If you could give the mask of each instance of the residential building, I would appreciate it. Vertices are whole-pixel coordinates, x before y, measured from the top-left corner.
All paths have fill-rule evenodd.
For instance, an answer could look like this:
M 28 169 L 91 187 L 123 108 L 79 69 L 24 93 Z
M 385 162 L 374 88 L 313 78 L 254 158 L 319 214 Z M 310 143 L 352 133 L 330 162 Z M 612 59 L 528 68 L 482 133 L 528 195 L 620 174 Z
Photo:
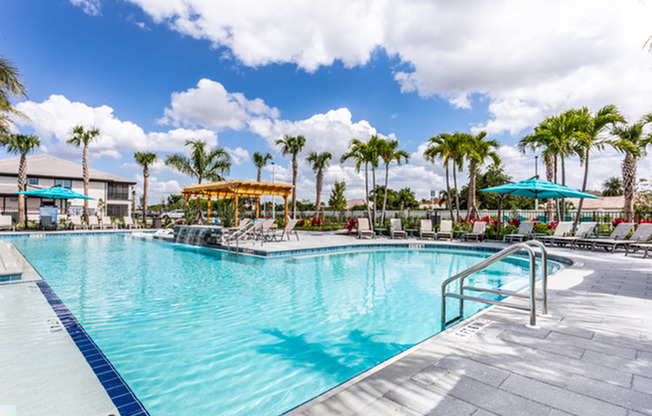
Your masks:
M 27 156 L 27 190 L 39 189 L 60 186 L 84 194 L 84 186 L 82 173 L 83 169 L 81 165 L 48 155 L 42 154 Z M 134 180 L 90 168 L 89 196 L 95 199 L 89 201 L 89 215 L 95 215 L 100 200 L 104 205 L 104 215 L 119 217 L 131 215 L 132 197 L 132 188 L 136 184 Z M 18 208 L 17 182 L 20 157 L 0 160 L 0 210 L 3 214 L 17 212 Z M 59 212 L 75 215 L 80 215 L 83 211 L 84 201 L 81 199 L 56 201 L 32 197 L 27 197 L 26 202 L 28 214 L 38 214 L 40 205 L 55 205 L 59 207 Z

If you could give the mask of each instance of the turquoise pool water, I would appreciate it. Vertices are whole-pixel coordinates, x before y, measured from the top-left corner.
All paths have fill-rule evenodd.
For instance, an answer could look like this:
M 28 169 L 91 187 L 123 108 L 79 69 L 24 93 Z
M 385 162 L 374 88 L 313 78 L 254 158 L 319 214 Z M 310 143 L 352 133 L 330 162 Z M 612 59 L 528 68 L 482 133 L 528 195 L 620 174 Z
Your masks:
M 218 252 L 114 235 L 14 239 L 16 246 L 47 281 L 110 360 L 152 415 L 278 415 L 345 381 L 438 332 L 440 323 L 440 281 L 486 257 L 491 253 L 439 249 L 417 250 L 375 250 L 294 258 L 264 259 L 228 256 Z M 478 284 L 503 285 L 528 276 L 527 262 L 517 260 L 495 264 L 473 280 Z M 485 306 L 468 302 L 466 309 L 470 315 Z

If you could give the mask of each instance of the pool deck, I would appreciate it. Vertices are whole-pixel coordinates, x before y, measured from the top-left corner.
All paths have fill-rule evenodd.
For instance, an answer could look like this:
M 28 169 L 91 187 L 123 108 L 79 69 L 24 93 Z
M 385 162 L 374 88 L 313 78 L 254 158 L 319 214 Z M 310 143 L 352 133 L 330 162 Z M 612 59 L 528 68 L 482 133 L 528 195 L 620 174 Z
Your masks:
M 524 312 L 492 307 L 475 316 L 490 324 L 470 332 L 466 322 L 456 325 L 290 412 L 291 416 L 346 415 L 547 415 L 652 415 L 652 259 L 636 254 L 625 257 L 623 252 L 550 249 L 548 253 L 572 259 L 575 263 L 552 276 L 549 282 L 549 316 L 537 318 L 538 329 L 526 326 L 528 318 Z M 120 414 L 66 331 L 48 332 L 44 323 L 55 314 L 39 290 L 34 290 L 36 276 L 27 274 L 23 281 L 0 285 L 0 414 L 21 415 L 60 414 L 99 415 Z M 246 245 L 242 247 L 271 252 L 311 248 L 397 242 L 389 239 L 358 240 L 349 236 L 300 232 L 300 241 Z M 506 247 L 496 243 L 480 243 L 481 246 Z M 410 238 L 407 243 L 424 243 Z

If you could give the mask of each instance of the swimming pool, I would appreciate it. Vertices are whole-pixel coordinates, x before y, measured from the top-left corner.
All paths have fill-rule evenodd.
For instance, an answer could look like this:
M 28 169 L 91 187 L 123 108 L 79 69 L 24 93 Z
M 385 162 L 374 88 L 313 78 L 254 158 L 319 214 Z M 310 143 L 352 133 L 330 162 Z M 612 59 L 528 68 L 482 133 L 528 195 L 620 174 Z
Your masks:
M 345 381 L 438 332 L 440 288 L 441 280 L 480 261 L 492 253 L 436 248 L 419 250 L 381 249 L 301 257 L 263 259 L 228 255 L 210 250 L 142 240 L 120 235 L 95 235 L 13 240 L 15 244 L 67 305 L 152 415 L 242 414 L 255 415 L 278 415 Z M 528 276 L 527 262 L 518 259 L 497 263 L 472 280 L 479 285 L 501 286 Z M 467 303 L 467 314 L 473 314 L 485 305 Z

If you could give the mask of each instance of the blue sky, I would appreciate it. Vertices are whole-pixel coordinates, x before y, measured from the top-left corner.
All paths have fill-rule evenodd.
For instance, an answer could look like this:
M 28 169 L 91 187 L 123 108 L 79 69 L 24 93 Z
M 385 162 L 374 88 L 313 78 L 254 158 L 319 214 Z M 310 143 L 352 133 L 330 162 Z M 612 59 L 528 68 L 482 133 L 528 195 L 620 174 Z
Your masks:
M 4 2 L 0 22 L 0 54 L 18 66 L 30 97 L 16 105 L 30 117 L 30 123 L 19 121 L 18 131 L 38 134 L 43 141 L 42 151 L 80 163 L 81 151 L 65 144 L 71 127 L 78 124 L 98 126 L 103 136 L 92 148 L 92 167 L 132 178 L 142 183 L 140 168 L 133 162 L 133 151 L 154 150 L 163 160 L 168 153 L 183 151 L 183 140 L 194 137 L 228 148 L 234 158 L 230 179 L 254 179 L 256 171 L 249 157 L 256 151 L 274 154 L 276 180 L 290 182 L 289 160 L 280 156 L 272 141 L 284 134 L 304 134 L 308 141 L 304 156 L 310 151 L 331 151 L 337 160 L 352 137 L 367 139 L 371 133 L 396 138 L 413 157 L 408 165 L 392 169 L 390 188 L 411 187 L 421 199 L 444 187 L 442 166 L 426 163 L 420 155 L 428 138 L 441 132 L 486 130 L 502 144 L 500 152 L 508 171 L 517 181 L 533 175 L 533 155 L 520 155 L 514 144 L 545 116 L 583 105 L 593 110 L 613 102 L 632 120 L 652 111 L 652 56 L 641 47 L 650 34 L 651 5 L 636 1 L 492 2 L 491 8 L 482 1 L 448 2 L 426 1 L 364 2 L 350 1 L 308 2 L 296 0 L 223 2 L 203 0 L 124 0 L 24 0 Z M 157 164 L 150 178 L 150 204 L 194 180 Z M 346 179 L 349 199 L 362 197 L 364 182 L 351 165 L 334 162 L 326 174 L 325 198 L 333 181 Z M 620 155 L 608 150 L 596 156 L 590 187 L 597 189 L 605 178 L 619 174 Z M 314 199 L 314 174 L 302 163 L 298 190 L 300 199 Z M 582 170 L 577 161 L 570 160 L 568 185 L 579 188 Z M 652 177 L 650 158 L 643 160 L 638 174 Z M 271 181 L 271 165 L 262 177 Z

